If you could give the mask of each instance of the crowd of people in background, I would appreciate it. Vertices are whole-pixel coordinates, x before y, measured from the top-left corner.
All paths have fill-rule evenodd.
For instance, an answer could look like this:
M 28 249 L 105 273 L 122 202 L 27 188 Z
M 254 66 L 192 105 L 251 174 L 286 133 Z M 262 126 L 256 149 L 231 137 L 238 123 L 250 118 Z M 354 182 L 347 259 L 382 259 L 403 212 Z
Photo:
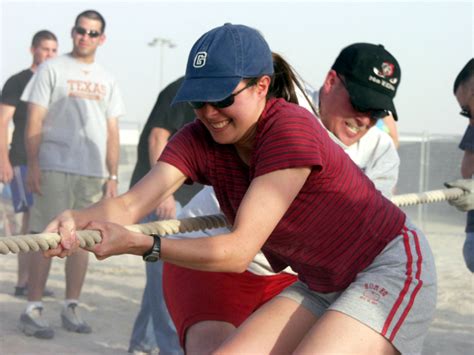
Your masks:
M 23 214 L 20 234 L 54 231 L 62 235 L 61 244 L 49 251 L 18 255 L 18 278 L 13 295 L 27 298 L 24 312 L 19 316 L 20 329 L 27 335 L 50 340 L 55 331 L 44 318 L 42 297 L 53 295 L 46 287 L 52 256 L 66 257 L 64 304 L 60 316 L 65 330 L 86 335 L 94 330 L 81 315 L 79 298 L 86 278 L 89 251 L 101 258 L 124 253 L 142 255 L 146 265 L 146 284 L 129 343 L 129 353 L 151 353 L 157 349 L 166 354 L 242 353 L 346 351 L 420 352 L 436 306 L 436 268 L 426 237 L 389 199 L 395 191 L 399 168 L 397 114 L 394 101 L 401 78 L 401 65 L 382 44 L 351 43 L 338 54 L 318 91 L 311 90 L 283 57 L 272 51 L 260 32 L 244 25 L 225 24 L 202 35 L 190 51 L 185 74 L 161 91 L 141 134 L 129 192 L 118 196 L 119 120 L 126 112 L 120 90 L 113 76 L 95 60 L 97 49 L 105 43 L 106 20 L 97 10 L 87 10 L 77 15 L 71 30 L 72 52 L 57 56 L 58 40 L 52 32 L 43 29 L 34 35 L 31 43 L 32 65 L 6 81 L 0 97 L 0 182 L 11 186 L 14 212 Z M 466 191 L 465 195 L 449 203 L 467 213 L 466 239 L 462 253 L 469 271 L 474 272 L 474 65 L 471 58 L 454 81 L 454 94 L 469 124 L 459 147 L 464 151 L 460 179 L 445 184 Z M 218 213 L 223 213 L 233 227 L 164 238 L 126 231 L 121 225 Z M 86 228 L 101 230 L 103 242 L 89 250 L 78 248 L 74 230 Z M 368 290 L 380 296 L 376 309 L 365 295 Z M 10 146 L 7 129 L 13 120 L 14 129 Z

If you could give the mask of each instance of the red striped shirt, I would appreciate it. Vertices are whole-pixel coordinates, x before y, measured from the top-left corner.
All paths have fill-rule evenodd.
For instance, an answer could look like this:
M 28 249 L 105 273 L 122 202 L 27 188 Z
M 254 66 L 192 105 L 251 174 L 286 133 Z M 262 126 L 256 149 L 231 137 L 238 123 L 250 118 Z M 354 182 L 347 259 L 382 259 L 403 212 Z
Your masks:
M 290 265 L 298 274 L 300 279 L 312 289 L 321 292 L 331 292 L 343 290 L 354 280 L 357 273 L 367 267 L 389 242 L 400 233 L 405 221 L 405 214 L 382 195 L 340 147 L 335 144 L 312 114 L 299 106 L 288 103 L 282 99 L 270 99 L 258 123 L 255 145 L 249 166 L 245 165 L 238 156 L 233 145 L 222 145 L 215 142 L 203 124 L 197 121 L 186 126 L 174 136 L 159 159 L 175 166 L 194 181 L 214 186 L 222 211 L 232 224 L 244 194 L 253 178 L 280 169 L 311 166 L 312 170 L 306 182 L 282 219 L 267 240 L 262 249 L 273 269 L 278 272 Z

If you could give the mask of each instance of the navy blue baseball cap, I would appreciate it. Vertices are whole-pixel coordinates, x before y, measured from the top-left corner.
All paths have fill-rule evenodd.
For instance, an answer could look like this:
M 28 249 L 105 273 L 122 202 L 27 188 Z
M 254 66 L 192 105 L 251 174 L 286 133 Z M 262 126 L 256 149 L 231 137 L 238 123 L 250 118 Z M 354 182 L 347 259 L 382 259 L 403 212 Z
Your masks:
M 185 78 L 172 103 L 188 101 L 214 102 L 219 101 L 231 95 L 234 90 L 243 78 L 253 78 L 273 74 L 273 63 L 271 50 L 262 35 L 256 30 L 244 25 L 235 25 L 228 23 L 213 29 L 201 36 L 192 48 L 188 58 Z

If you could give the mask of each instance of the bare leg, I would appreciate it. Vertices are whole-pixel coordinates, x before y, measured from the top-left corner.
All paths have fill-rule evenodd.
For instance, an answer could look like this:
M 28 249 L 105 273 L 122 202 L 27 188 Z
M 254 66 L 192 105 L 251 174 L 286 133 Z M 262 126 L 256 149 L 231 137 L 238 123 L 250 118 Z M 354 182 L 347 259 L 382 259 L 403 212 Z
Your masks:
M 25 287 L 28 282 L 28 278 L 29 262 L 31 258 L 31 254 L 27 253 L 18 253 L 18 270 L 17 287 Z M 22 213 L 22 222 L 20 234 L 24 235 L 27 233 L 28 229 L 29 215 L 29 211 Z
M 296 350 L 295 354 L 321 353 L 330 354 L 352 353 L 369 354 L 398 354 L 398 352 L 388 340 L 371 328 L 349 316 L 337 311 L 327 311 L 316 324 L 308 333 Z
M 236 331 L 215 353 L 220 354 L 290 354 L 295 350 L 302 339 L 315 323 L 317 319 L 312 313 L 293 300 L 283 297 L 276 297 L 264 305 L 245 321 Z
M 31 257 L 31 253 L 19 253 L 17 259 L 18 257 L 18 267 L 17 282 L 16 286 L 19 287 L 24 287 L 26 286 L 28 282 L 28 278 L 29 264 Z
M 236 329 L 234 325 L 228 322 L 214 321 L 203 321 L 193 325 L 187 330 L 185 338 L 185 347 L 187 355 L 199 355 L 210 354 L 220 346 Z
M 28 301 L 32 302 L 35 301 L 41 301 L 47 279 L 48 277 L 51 264 L 51 258 L 45 258 L 40 250 L 37 252 L 31 253 L 30 258 L 29 266 L 28 297 Z
M 77 252 L 70 256 L 66 260 L 65 270 L 66 276 L 66 293 L 65 295 L 66 299 L 79 299 L 79 298 L 84 281 L 87 270 L 89 253 L 83 249 L 79 249 Z

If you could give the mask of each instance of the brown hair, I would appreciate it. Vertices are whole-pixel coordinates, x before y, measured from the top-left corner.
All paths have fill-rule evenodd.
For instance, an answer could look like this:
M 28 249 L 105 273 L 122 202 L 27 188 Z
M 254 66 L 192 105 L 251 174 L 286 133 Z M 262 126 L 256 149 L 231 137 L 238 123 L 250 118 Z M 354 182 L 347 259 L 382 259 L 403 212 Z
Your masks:
M 84 17 L 91 20 L 95 20 L 100 22 L 101 24 L 101 33 L 105 32 L 106 23 L 104 18 L 98 11 L 94 10 L 86 10 L 77 15 L 75 22 L 75 26 L 78 26 L 79 21 L 81 17 Z
M 274 68 L 274 73 L 268 94 L 267 93 L 267 98 L 273 97 L 282 98 L 291 103 L 299 104 L 297 95 L 296 88 L 300 90 L 311 107 L 315 114 L 316 110 L 311 100 L 306 93 L 305 89 L 299 78 L 299 76 L 289 63 L 280 55 L 272 51 L 273 64 Z
M 32 47 L 36 48 L 40 45 L 43 40 L 55 40 L 53 41 L 57 42 L 57 37 L 51 32 L 47 30 L 40 30 L 42 31 L 38 31 L 33 37 L 31 45 Z

